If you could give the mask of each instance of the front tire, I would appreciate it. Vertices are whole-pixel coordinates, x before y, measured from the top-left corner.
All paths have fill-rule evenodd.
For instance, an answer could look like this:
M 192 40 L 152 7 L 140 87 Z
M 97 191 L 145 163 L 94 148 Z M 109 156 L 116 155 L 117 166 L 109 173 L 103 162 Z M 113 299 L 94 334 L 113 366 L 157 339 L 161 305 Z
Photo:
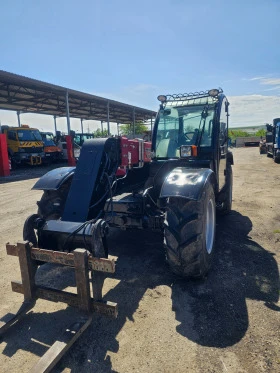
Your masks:
M 212 185 L 207 183 L 202 194 L 200 201 L 194 201 L 179 197 L 170 197 L 167 206 L 167 210 L 165 220 L 164 235 L 164 239 L 166 250 L 166 255 L 167 261 L 174 273 L 180 276 L 198 278 L 203 278 L 210 269 L 214 248 L 216 221 L 216 214 L 215 197 Z

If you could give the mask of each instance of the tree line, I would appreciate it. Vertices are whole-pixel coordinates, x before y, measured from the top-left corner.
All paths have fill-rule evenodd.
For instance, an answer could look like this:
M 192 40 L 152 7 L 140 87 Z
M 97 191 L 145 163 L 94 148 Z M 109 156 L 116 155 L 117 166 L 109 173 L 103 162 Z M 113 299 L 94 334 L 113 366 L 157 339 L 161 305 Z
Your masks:
M 254 133 L 248 133 L 247 131 L 239 130 L 241 129 L 235 130 L 228 129 L 228 136 L 231 140 L 235 140 L 238 137 L 249 137 L 253 136 L 262 137 L 260 136 L 265 137 L 266 134 L 266 130 L 264 129 L 260 129 Z
M 119 126 L 120 135 L 121 135 L 125 136 L 130 135 L 133 133 L 133 129 L 132 125 L 128 124 L 124 124 Z M 142 123 L 135 123 L 135 135 L 143 134 L 149 130 L 147 126 Z M 108 137 L 108 131 L 109 130 L 105 129 L 103 131 L 100 129 L 96 129 L 98 130 L 93 131 L 94 137 Z
M 229 129 L 228 132 L 228 137 L 232 140 L 234 141 L 237 137 L 247 137 L 256 136 L 261 137 L 266 135 L 266 130 L 264 129 L 260 129 L 254 133 L 249 133 L 246 131 L 238 129 L 238 130 Z M 124 124 L 119 126 L 120 134 L 121 135 L 127 136 L 132 134 L 132 125 L 128 124 Z M 147 126 L 142 123 L 135 123 L 135 134 L 142 134 L 148 131 L 149 130 Z M 93 133 L 95 137 L 108 137 L 108 133 L 107 129 L 101 130 L 102 129 L 98 129 L 93 132 Z

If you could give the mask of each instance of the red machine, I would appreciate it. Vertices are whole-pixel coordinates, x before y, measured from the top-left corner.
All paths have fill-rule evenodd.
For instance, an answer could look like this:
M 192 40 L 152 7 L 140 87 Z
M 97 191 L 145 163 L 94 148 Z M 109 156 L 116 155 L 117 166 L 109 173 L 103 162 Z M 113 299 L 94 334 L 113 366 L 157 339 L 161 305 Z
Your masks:
M 0 176 L 9 176 L 10 174 L 9 160 L 8 153 L 8 149 L 7 145 L 6 136 L 5 134 L 0 134 Z
M 126 168 L 139 167 L 143 167 L 144 163 L 149 163 L 151 160 L 151 142 L 144 141 L 143 139 L 133 139 L 131 140 L 125 137 L 120 137 L 121 147 L 121 165 L 118 169 L 116 174 L 119 176 L 125 175 L 126 171 L 125 170 Z
M 132 166 L 141 167 L 146 163 L 151 161 L 151 142 L 147 142 L 141 139 L 134 139 L 130 140 L 125 137 L 121 137 L 120 142 L 121 140 L 121 158 L 122 160 L 121 167 L 127 167 L 131 168 Z

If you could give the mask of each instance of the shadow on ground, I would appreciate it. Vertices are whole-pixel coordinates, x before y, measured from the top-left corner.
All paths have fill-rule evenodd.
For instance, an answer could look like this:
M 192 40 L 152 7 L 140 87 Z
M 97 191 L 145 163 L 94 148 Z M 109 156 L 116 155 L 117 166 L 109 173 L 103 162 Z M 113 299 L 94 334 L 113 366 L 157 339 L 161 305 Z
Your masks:
M 218 220 L 216 254 L 210 274 L 204 281 L 194 281 L 177 279 L 170 272 L 165 262 L 161 235 L 144 232 L 113 232 L 109 240 L 110 254 L 118 256 L 117 269 L 115 277 L 121 281 L 105 295 L 105 299 L 119 303 L 119 316 L 115 321 L 99 316 L 95 317 L 92 324 L 65 356 L 54 371 L 58 372 L 69 366 L 72 372 L 112 372 L 111 362 L 107 351 L 118 352 L 119 346 L 116 338 L 128 318 L 133 321 L 133 315 L 146 291 L 159 285 L 171 286 L 174 316 L 180 323 L 176 328 L 178 333 L 200 345 L 223 348 L 233 345 L 242 339 L 248 327 L 248 316 L 246 304 L 246 298 L 262 301 L 272 309 L 279 310 L 274 303 L 278 301 L 278 289 L 279 275 L 277 265 L 272 253 L 267 251 L 247 236 L 253 226 L 249 218 L 234 211 L 229 215 Z M 11 356 L 19 349 L 24 349 L 40 356 L 45 352 L 46 346 L 52 343 L 60 330 L 71 322 L 73 314 L 70 308 L 52 313 L 36 313 L 36 307 L 21 323 L 20 334 L 15 343 L 16 325 L 3 338 L 6 344 L 4 355 Z M 73 271 L 63 269 L 61 272 L 57 267 L 52 269 L 42 266 L 38 276 L 38 281 L 48 285 L 54 284 L 59 288 L 74 285 Z M 55 275 L 55 280 L 51 278 L 50 274 Z
M 272 254 L 250 239 L 248 235 L 252 227 L 250 219 L 232 210 L 231 214 L 218 220 L 216 245 L 217 249 L 212 269 L 206 281 L 202 283 L 178 281 L 173 288 L 172 295 L 173 305 L 176 315 L 176 319 L 182 323 L 176 328 L 179 333 L 201 345 L 221 348 L 233 345 L 243 337 L 248 327 L 248 316 L 246 304 L 246 299 L 248 298 L 264 302 L 269 308 L 278 310 L 274 303 L 278 301 L 278 292 L 279 276 L 277 264 Z M 187 302 L 193 314 L 192 329 L 188 324 L 188 319 L 185 315 L 184 310 Z
M 10 176 L 4 177 L 0 177 L 0 185 L 6 183 L 15 182 L 17 181 L 28 180 L 41 177 L 42 176 L 49 171 L 55 168 L 68 166 L 67 165 L 66 161 L 62 163 L 54 163 L 50 165 L 31 166 L 27 165 L 21 165 L 17 166 L 17 168 L 10 171 Z

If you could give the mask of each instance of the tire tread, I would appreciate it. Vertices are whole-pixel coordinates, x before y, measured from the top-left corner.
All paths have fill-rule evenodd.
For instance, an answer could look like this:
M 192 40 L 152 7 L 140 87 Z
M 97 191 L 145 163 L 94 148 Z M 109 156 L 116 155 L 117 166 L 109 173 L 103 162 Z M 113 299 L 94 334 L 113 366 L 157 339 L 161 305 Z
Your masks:
M 205 205 L 205 201 L 209 195 L 214 199 L 214 194 L 212 184 L 207 184 L 206 190 L 203 194 L 201 201 L 194 201 L 179 197 L 170 197 L 167 209 L 164 230 L 164 240 L 166 251 L 166 259 L 172 270 L 176 274 L 180 276 L 189 277 L 200 278 L 204 276 L 208 270 L 211 262 L 212 254 L 205 253 L 203 227 Z

